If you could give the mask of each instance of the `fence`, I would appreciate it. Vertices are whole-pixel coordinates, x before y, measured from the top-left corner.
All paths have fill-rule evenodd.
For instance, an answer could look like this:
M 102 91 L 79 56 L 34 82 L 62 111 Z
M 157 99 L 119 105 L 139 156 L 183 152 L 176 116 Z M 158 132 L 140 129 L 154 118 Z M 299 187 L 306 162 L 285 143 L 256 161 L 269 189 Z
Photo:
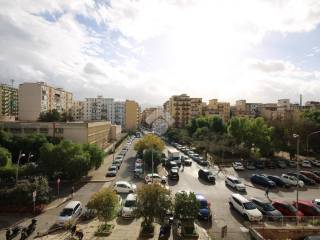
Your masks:
M 261 227 L 266 226 L 271 227 L 269 226 L 279 227 L 294 226 L 292 225 L 299 226 L 307 226 L 320 227 L 320 216 L 288 216 L 278 217 L 276 218 L 272 216 L 264 216 L 264 219 L 260 222 L 251 222 L 248 224 L 252 227 L 257 226 Z

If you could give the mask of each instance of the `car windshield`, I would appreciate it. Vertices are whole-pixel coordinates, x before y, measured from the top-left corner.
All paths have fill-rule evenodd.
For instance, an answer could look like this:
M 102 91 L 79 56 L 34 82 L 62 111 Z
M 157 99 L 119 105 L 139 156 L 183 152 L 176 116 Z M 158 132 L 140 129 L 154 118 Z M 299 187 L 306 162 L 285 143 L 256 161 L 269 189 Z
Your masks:
M 128 200 L 126 201 L 125 202 L 124 207 L 134 207 L 136 205 L 136 201 L 134 200 Z
M 244 203 L 244 208 L 248 210 L 251 210 L 256 209 L 255 205 L 251 202 L 248 202 Z
M 241 181 L 237 180 L 239 179 L 235 179 L 232 181 L 236 184 L 241 184 Z
M 64 208 L 62 212 L 61 211 L 60 216 L 64 217 L 69 216 L 71 216 L 73 212 L 73 209 L 69 208 Z
M 263 209 L 266 211 L 274 211 L 275 209 L 270 203 L 266 203 L 262 205 Z
M 113 166 L 108 169 L 111 171 L 116 170 L 118 168 L 115 166 Z
M 295 213 L 298 211 L 295 207 L 289 204 L 285 206 L 287 207 L 286 208 L 292 212 Z
M 200 209 L 207 208 L 208 208 L 208 204 L 206 200 L 202 200 L 198 203 L 200 203 Z

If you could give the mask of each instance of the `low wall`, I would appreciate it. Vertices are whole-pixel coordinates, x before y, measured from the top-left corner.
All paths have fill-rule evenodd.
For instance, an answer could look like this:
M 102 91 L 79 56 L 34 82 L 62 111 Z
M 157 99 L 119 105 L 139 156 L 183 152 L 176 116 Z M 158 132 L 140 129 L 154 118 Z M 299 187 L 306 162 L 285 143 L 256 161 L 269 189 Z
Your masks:
M 295 240 L 303 240 L 306 236 L 315 235 L 319 235 L 320 231 L 319 227 L 301 227 L 273 228 L 255 227 L 251 229 L 250 230 L 251 235 L 254 239 L 259 240 L 263 240 L 263 239 L 267 240 L 271 240 L 275 239 L 282 240 L 288 239 Z

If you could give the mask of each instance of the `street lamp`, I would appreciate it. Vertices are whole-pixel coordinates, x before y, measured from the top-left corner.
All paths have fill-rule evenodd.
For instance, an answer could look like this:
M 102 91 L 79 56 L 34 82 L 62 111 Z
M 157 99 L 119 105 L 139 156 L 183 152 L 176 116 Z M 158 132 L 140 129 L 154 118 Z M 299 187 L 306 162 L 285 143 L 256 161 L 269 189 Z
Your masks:
M 16 184 L 18 180 L 18 173 L 19 169 L 20 159 L 26 155 L 22 153 L 21 152 L 20 150 L 19 155 L 17 163 L 16 174 Z
M 316 132 L 311 132 L 311 133 L 307 135 L 307 139 L 306 143 L 307 147 L 307 155 L 309 152 L 309 137 L 315 134 L 320 133 L 320 131 L 314 131 Z
M 298 207 L 299 193 L 299 150 L 300 140 L 300 136 L 297 134 L 293 134 L 293 138 L 296 138 L 297 140 L 297 149 L 296 166 L 297 177 L 296 194 L 296 206 L 299 211 Z
M 29 152 L 27 161 L 29 164 L 30 159 L 35 156 L 32 154 L 30 153 L 32 152 Z

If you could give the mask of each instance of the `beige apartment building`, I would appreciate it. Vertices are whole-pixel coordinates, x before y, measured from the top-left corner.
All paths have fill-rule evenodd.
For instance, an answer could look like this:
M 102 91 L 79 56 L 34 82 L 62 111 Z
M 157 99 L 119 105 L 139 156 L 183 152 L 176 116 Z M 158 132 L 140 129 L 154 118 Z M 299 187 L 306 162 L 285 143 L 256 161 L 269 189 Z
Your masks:
M 112 126 L 110 122 L 103 121 L 101 122 L 42 122 L 22 122 L 18 121 L 16 122 L 0 122 L 0 128 L 6 131 L 10 132 L 15 135 L 26 135 L 34 133 L 38 133 L 43 134 L 47 136 L 56 137 L 70 140 L 76 143 L 83 143 L 95 144 L 102 148 L 106 148 L 110 143 L 112 137 L 116 138 L 116 134 L 120 134 L 116 131 L 114 137 L 111 131 Z
M 224 122 L 228 122 L 230 119 L 230 103 L 226 102 L 219 102 L 218 99 L 212 99 L 210 100 L 209 100 L 208 104 L 203 104 L 202 113 L 206 116 L 210 116 L 214 115 L 219 116 L 223 119 Z
M 140 125 L 141 119 L 140 120 L 141 116 L 140 117 L 141 112 L 140 107 L 138 103 L 132 100 L 126 100 L 125 105 L 125 127 L 127 130 L 131 130 L 134 131 L 138 129 Z
M 173 119 L 175 127 L 183 127 L 188 124 L 188 123 L 191 119 L 191 99 L 188 95 L 184 94 L 180 94 L 182 95 L 178 95 L 172 96 L 169 100 L 168 107 L 168 111 Z
M 246 100 L 237 100 L 235 106 L 233 115 L 236 116 L 254 117 L 256 117 L 260 115 L 260 109 L 262 106 L 262 104 L 260 103 L 247 103 Z
M 152 108 L 147 108 L 143 110 L 145 111 L 142 111 L 141 116 L 141 123 L 144 125 L 148 124 L 147 123 L 146 121 L 149 116 L 155 111 L 157 111 L 158 108 L 154 107 L 150 107 Z
M 40 113 L 55 109 L 61 113 L 66 112 L 71 110 L 73 102 L 73 94 L 64 90 L 61 88 L 56 88 L 48 85 L 44 82 L 27 82 L 19 85 L 19 110 L 18 119 L 22 121 L 36 121 L 39 117 Z
M 1 108 L 0 113 L 0 120 L 15 120 L 18 116 L 18 89 L 13 87 L 6 84 L 0 84 L 0 104 Z
M 74 101 L 72 105 L 71 111 L 71 115 L 74 121 L 80 121 L 84 120 L 84 105 L 85 105 L 84 101 Z

